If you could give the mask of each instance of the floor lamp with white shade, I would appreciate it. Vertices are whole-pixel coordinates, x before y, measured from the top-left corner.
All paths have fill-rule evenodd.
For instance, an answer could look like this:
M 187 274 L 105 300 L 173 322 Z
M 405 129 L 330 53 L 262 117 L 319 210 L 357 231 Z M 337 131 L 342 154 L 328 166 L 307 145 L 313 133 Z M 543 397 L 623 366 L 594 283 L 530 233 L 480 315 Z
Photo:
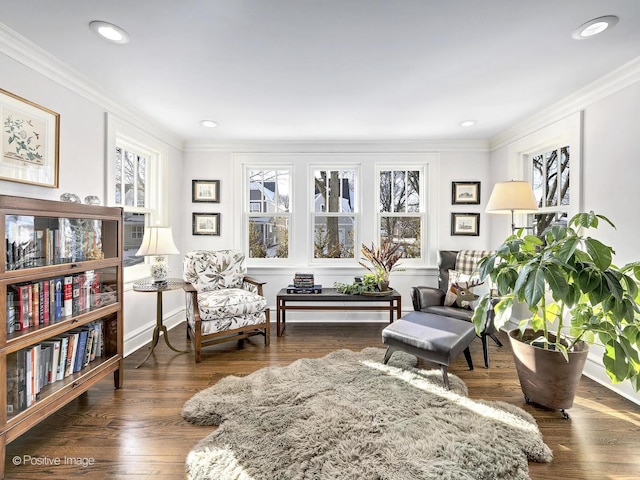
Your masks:
M 523 213 L 534 212 L 538 210 L 538 205 L 530 183 L 526 181 L 520 181 L 513 180 L 509 181 L 496 183 L 494 187 L 486 207 L 487 213 L 504 214 L 511 213 L 511 223 L 512 233 L 515 233 L 516 228 L 515 223 L 515 212 L 518 211 Z

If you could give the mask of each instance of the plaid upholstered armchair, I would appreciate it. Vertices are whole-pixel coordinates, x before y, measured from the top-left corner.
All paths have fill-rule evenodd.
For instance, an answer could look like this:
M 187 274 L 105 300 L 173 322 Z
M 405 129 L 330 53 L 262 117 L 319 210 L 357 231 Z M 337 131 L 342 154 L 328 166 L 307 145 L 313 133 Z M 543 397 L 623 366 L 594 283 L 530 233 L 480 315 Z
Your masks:
M 473 297 L 478 298 L 473 292 L 473 277 L 477 272 L 477 264 L 480 259 L 493 252 L 480 250 L 463 250 L 459 251 L 441 250 L 439 254 L 439 269 L 438 288 L 422 286 L 412 287 L 411 294 L 414 310 L 452 318 L 456 320 L 471 321 L 473 313 Z M 486 328 L 480 336 L 482 341 L 485 366 L 489 368 L 488 338 L 492 339 L 499 347 L 503 346 L 495 333 L 493 322 L 489 321 Z M 476 288 L 490 288 L 485 284 L 481 287 L 476 285 Z M 494 316 L 491 308 L 489 315 Z
M 187 321 L 187 332 L 194 345 L 196 363 L 201 362 L 201 348 L 208 345 L 230 341 L 235 341 L 255 335 L 263 335 L 266 347 L 270 343 L 270 317 L 266 299 L 262 291 L 264 283 L 246 276 L 245 257 L 243 252 L 236 250 L 206 251 L 199 250 L 187 253 L 184 258 L 183 277 L 185 281 Z

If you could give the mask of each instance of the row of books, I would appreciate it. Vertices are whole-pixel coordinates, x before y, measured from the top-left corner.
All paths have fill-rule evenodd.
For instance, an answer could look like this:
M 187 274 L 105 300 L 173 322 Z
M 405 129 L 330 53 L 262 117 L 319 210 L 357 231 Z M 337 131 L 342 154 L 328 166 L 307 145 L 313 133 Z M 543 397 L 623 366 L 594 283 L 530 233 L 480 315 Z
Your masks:
M 53 218 L 26 216 L 8 215 L 5 222 L 6 262 L 6 271 L 93 259 L 102 258 L 101 233 L 102 223 L 97 220 L 85 220 L 62 218 Z
M 60 277 L 9 285 L 7 289 L 6 308 L 6 333 L 11 333 L 38 325 L 45 325 L 65 317 L 73 316 L 101 306 L 107 302 L 103 294 L 102 271 L 91 271 Z
M 12 353 L 7 356 L 7 415 L 14 415 L 33 405 L 39 398 L 40 392 L 48 385 L 62 380 L 70 375 L 79 371 L 93 361 L 104 356 L 103 330 L 103 322 L 99 320 L 76 329 L 71 330 L 62 335 L 47 340 Z

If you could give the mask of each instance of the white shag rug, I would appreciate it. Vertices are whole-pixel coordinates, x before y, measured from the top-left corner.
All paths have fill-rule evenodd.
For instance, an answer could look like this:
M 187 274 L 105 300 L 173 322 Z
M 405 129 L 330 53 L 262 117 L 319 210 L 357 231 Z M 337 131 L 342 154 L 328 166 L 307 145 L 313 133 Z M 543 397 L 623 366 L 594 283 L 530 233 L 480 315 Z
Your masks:
M 382 365 L 384 349 L 368 348 L 360 352 L 340 350 L 318 359 L 301 359 L 288 366 L 264 368 L 245 377 L 226 377 L 213 386 L 195 395 L 184 405 L 182 414 L 185 419 L 198 425 L 221 425 L 193 448 L 185 461 L 189 479 L 244 480 L 345 480 L 349 479 L 388 480 L 430 479 L 447 480 L 484 479 L 489 480 L 528 479 L 528 461 L 549 462 L 552 458 L 552 452 L 543 441 L 534 419 L 520 408 L 501 402 L 468 399 L 466 386 L 457 376 L 450 375 L 451 391 L 444 389 L 440 370 L 417 370 L 415 357 L 399 352 L 394 353 L 388 365 Z

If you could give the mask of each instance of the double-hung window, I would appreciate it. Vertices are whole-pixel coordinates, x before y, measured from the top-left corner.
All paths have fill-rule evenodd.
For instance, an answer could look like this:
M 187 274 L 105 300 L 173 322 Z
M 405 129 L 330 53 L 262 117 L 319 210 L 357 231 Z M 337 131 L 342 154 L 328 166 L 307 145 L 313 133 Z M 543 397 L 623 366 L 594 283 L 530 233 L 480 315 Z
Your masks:
M 270 169 L 266 168 L 248 168 L 246 172 L 246 211 L 248 231 L 248 258 L 289 258 L 289 232 L 291 224 L 291 170 L 287 168 Z
M 313 258 L 317 259 L 326 258 L 346 258 L 353 259 L 355 254 L 356 222 L 356 184 L 357 172 L 356 168 L 332 169 L 313 167 L 313 188 L 310 189 L 312 205 Z
M 390 241 L 395 244 L 399 244 L 404 258 L 422 258 L 422 243 L 425 212 L 425 198 L 424 191 L 425 177 L 424 168 L 419 166 L 403 169 L 383 167 L 378 167 L 379 189 L 378 224 L 380 243 Z
M 107 175 L 106 205 L 123 207 L 123 260 L 125 281 L 130 282 L 148 276 L 148 268 L 145 264 L 145 257 L 135 255 L 140 247 L 146 226 L 153 225 L 167 225 L 166 195 L 162 195 L 166 188 L 167 179 L 165 174 L 166 170 L 167 155 L 164 146 L 145 133 L 122 123 L 111 117 L 108 121 L 108 145 L 110 154 L 108 160 Z

